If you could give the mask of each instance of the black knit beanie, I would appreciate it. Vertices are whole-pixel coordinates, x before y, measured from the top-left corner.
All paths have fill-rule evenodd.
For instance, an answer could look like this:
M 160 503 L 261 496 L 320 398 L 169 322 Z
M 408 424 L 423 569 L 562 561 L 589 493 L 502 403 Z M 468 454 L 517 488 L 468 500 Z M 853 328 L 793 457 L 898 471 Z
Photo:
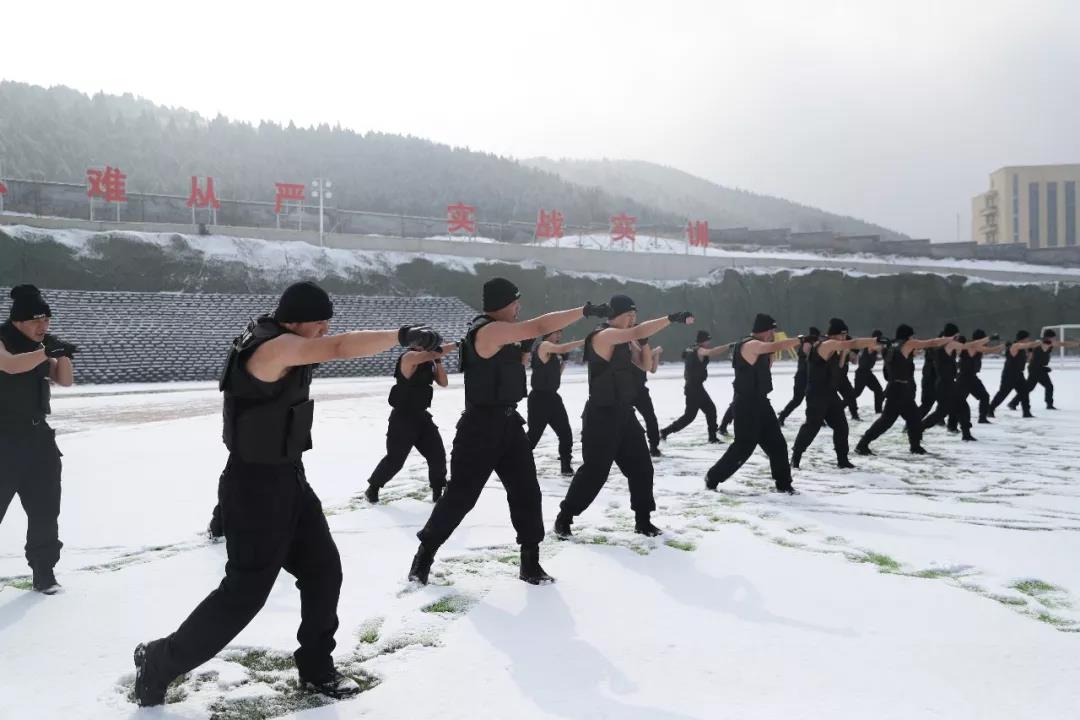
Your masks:
M 327 320 L 333 317 L 333 304 L 327 292 L 310 280 L 292 284 L 284 291 L 273 314 L 274 319 L 280 323 L 289 323 L 312 322 Z
M 843 334 L 848 332 L 848 327 L 842 319 L 838 318 L 831 318 L 829 322 L 827 334 L 829 336 Z
M 958 327 L 955 323 L 949 322 L 945 324 L 945 325 L 941 333 L 941 337 L 949 337 L 957 335 L 960 332 Z
M 609 304 L 610 310 L 608 319 L 612 319 L 620 315 L 637 309 L 633 299 L 626 295 L 620 294 L 611 297 Z
M 707 331 L 703 330 L 699 330 L 696 335 L 696 343 L 700 344 L 711 340 L 711 334 Z
M 32 285 L 24 284 L 13 287 L 10 292 L 10 296 L 13 300 L 10 311 L 10 320 L 15 321 L 23 321 L 51 317 L 51 309 L 44 299 L 39 289 Z
M 752 333 L 762 333 L 776 328 L 777 326 L 776 322 L 773 317 L 765 313 L 758 313 L 755 317 L 752 328 Z
M 500 310 L 508 306 L 521 297 L 519 290 L 511 281 L 504 278 L 496 277 L 484 283 L 482 296 L 483 312 L 492 312 Z
M 896 328 L 895 339 L 900 341 L 904 341 L 914 336 L 915 332 L 911 326 L 906 324 L 901 324 Z

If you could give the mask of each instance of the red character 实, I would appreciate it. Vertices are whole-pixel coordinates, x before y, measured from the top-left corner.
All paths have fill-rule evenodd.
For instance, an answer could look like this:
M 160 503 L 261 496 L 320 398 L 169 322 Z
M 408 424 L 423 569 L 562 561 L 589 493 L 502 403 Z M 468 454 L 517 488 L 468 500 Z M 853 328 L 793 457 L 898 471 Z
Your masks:
M 610 235 L 612 243 L 624 240 L 629 240 L 636 243 L 636 230 L 635 226 L 636 220 L 636 216 L 629 216 L 624 213 L 610 217 L 611 224 Z
M 88 191 L 88 197 L 93 198 L 98 197 L 103 198 L 106 202 L 127 203 L 126 190 L 126 176 L 117 168 L 107 166 L 104 171 L 93 168 L 87 170 L 87 177 L 89 184 Z
M 463 231 L 471 235 L 475 235 L 477 229 L 477 225 L 475 217 L 476 207 L 463 204 L 459 203 L 447 206 L 447 214 L 448 234 L 452 234 L 457 230 Z
M 302 203 L 305 198 L 305 188 L 304 184 L 275 183 L 276 190 L 275 201 L 275 214 L 280 214 L 284 203 L 288 201 L 296 201 Z
M 220 203 L 215 193 L 214 184 L 214 179 L 211 177 L 207 177 L 206 189 L 205 192 L 200 188 L 197 176 L 191 176 L 191 189 L 187 203 L 187 208 L 211 208 L 215 210 L 220 209 Z

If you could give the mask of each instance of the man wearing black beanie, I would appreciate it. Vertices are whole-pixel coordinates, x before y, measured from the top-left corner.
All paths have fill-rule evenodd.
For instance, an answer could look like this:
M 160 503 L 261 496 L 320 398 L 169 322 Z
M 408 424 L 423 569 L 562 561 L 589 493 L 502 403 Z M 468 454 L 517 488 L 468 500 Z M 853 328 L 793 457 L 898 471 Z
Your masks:
M 140 706 L 162 705 L 169 682 L 214 657 L 255 617 L 264 604 L 281 569 L 295 576 L 301 593 L 301 617 L 295 661 L 302 689 L 340 698 L 358 693 L 358 683 L 336 671 L 332 656 L 342 575 L 340 558 L 318 498 L 306 480 L 301 455 L 311 447 L 314 402 L 308 394 L 316 363 L 375 355 L 397 345 L 431 351 L 440 346 L 440 335 L 425 325 L 404 326 L 396 330 L 358 331 L 327 335 L 334 308 L 328 294 L 312 282 L 302 282 L 286 288 L 273 314 L 257 317 L 233 343 L 219 383 L 224 396 L 223 440 L 230 453 L 219 483 L 219 501 L 228 558 L 223 581 L 170 636 L 137 645 L 134 655 L 136 668 L 135 697 Z
M 662 346 L 651 347 L 648 337 L 636 342 L 637 349 L 641 352 L 641 366 L 634 364 L 633 371 L 638 387 L 637 396 L 633 404 L 634 408 L 640 415 L 645 424 L 646 437 L 649 445 L 650 455 L 654 457 L 661 457 L 662 453 L 659 448 L 660 436 L 659 426 L 649 388 L 647 374 L 656 374 L 663 350 Z
M 632 366 L 645 367 L 640 348 L 635 342 L 649 337 L 673 323 L 691 324 L 694 318 L 690 312 L 678 312 L 638 324 L 635 303 L 624 294 L 611 297 L 609 319 L 585 336 L 584 357 L 588 365 L 589 395 L 582 417 L 582 461 L 569 486 L 554 525 L 554 532 L 561 538 L 570 537 L 573 519 L 589 507 L 608 479 L 612 464 L 616 463 L 628 480 L 632 509 L 635 514 L 635 532 L 648 536 L 658 536 L 662 531 L 651 523 L 651 513 L 656 509 L 653 494 L 653 467 L 644 432 L 634 413 L 633 405 L 638 393 L 638 384 Z
M 799 337 L 775 341 L 776 321 L 770 316 L 760 312 L 753 322 L 751 335 L 733 346 L 731 360 L 734 371 L 734 441 L 706 475 L 705 486 L 712 491 L 736 472 L 759 445 L 768 457 L 776 491 L 791 494 L 797 493 L 792 484 L 787 444 L 768 396 L 772 389 L 771 366 L 774 353 L 795 348 L 804 338 Z
M 546 584 L 554 581 L 539 564 L 539 545 L 544 536 L 540 489 L 530 443 L 523 427 L 525 422 L 515 408 L 526 395 L 526 373 L 521 357 L 521 342 L 560 330 L 585 317 L 605 317 L 608 313 L 608 306 L 592 304 L 542 315 L 519 323 L 520 293 L 514 284 L 503 277 L 487 281 L 483 288 L 483 314 L 473 319 L 459 348 L 465 386 L 465 411 L 459 420 L 451 457 L 451 476 L 446 492 L 440 497 L 424 527 L 416 534 L 421 543 L 410 565 L 409 580 L 427 584 L 435 554 L 474 506 L 491 474 L 496 473 L 505 487 L 512 521 L 521 548 L 519 578 L 529 584 Z
M 1058 348 L 1080 346 L 1080 342 L 1074 341 L 1062 341 L 1057 339 L 1057 333 L 1052 329 L 1048 328 L 1043 332 L 1042 341 L 1031 350 L 1031 356 L 1028 365 L 1028 375 L 1026 390 L 1029 396 L 1040 383 L 1044 388 L 1044 398 L 1047 410 L 1056 410 L 1054 403 L 1054 386 L 1050 376 L 1051 370 L 1049 366 L 1052 350 Z M 1009 404 L 1009 408 L 1015 410 L 1019 400 L 1015 397 Z
M 661 440 L 684 429 L 695 419 L 699 411 L 703 411 L 706 419 L 708 443 L 720 443 L 717 433 L 717 415 L 715 405 L 705 387 L 705 382 L 708 376 L 707 366 L 712 358 L 718 357 L 730 349 L 730 345 L 722 345 L 714 348 L 710 347 L 711 335 L 706 331 L 702 330 L 697 333 L 694 344 L 683 351 L 685 409 L 682 415 L 659 432 Z
M 958 374 L 956 383 L 961 413 L 970 413 L 967 403 L 968 396 L 974 396 L 979 404 L 979 423 L 984 424 L 989 423 L 988 414 L 990 397 L 979 376 L 982 365 L 983 354 L 995 354 L 1001 352 L 1004 348 L 1003 343 L 992 347 L 985 345 L 978 347 L 970 347 L 959 354 L 958 363 Z M 980 340 L 984 338 L 991 340 L 998 340 L 997 336 L 988 336 L 983 329 L 976 329 L 972 334 L 972 340 Z M 955 416 L 950 416 L 950 428 L 954 428 L 959 419 Z M 964 342 L 964 338 L 960 338 L 960 342 Z
M 1024 376 L 1024 369 L 1028 361 L 1028 352 L 1041 344 L 1039 339 L 1030 339 L 1030 334 L 1025 330 L 1021 330 L 1016 333 L 1015 341 L 1005 344 L 1005 360 L 1002 370 L 1000 386 L 990 405 L 991 417 L 997 408 L 1014 390 L 1019 404 L 1023 408 L 1023 418 L 1031 418 L 1029 394 L 1026 380 Z
M 838 467 L 844 469 L 853 468 L 848 456 L 848 424 L 844 413 L 845 403 L 840 394 L 841 376 L 846 376 L 846 366 L 849 351 L 878 346 L 877 339 L 872 337 L 848 339 L 848 327 L 842 319 L 831 318 L 827 330 L 827 337 L 811 345 L 808 355 L 808 365 L 806 419 L 799 431 L 793 446 L 791 464 L 793 468 L 799 469 L 802 456 L 824 424 L 828 424 L 833 432 L 833 441 Z
M 921 446 L 922 428 L 922 414 L 916 400 L 914 355 L 915 351 L 944 347 L 952 338 L 941 338 L 922 340 L 914 338 L 914 330 L 910 325 L 902 324 L 897 327 L 894 340 L 890 342 L 880 341 L 885 347 L 883 355 L 887 384 L 885 390 L 886 396 L 883 411 L 856 445 L 855 452 L 860 455 L 873 455 L 869 445 L 892 426 L 899 417 L 904 417 L 909 437 L 910 453 L 925 454 L 926 450 Z
M 859 354 L 855 373 L 854 396 L 856 401 L 864 389 L 869 388 L 874 398 L 875 413 L 881 414 L 884 400 L 884 391 L 873 371 L 880 353 L 877 349 L 865 348 Z M 872 338 L 879 339 L 883 336 L 882 330 L 876 329 L 871 334 Z
M 971 433 L 970 409 L 966 401 L 966 394 L 957 383 L 958 361 L 961 354 L 969 350 L 981 350 L 990 341 L 987 336 L 967 343 L 958 334 L 958 327 L 952 323 L 947 323 L 941 334 L 951 340 L 943 346 L 933 350 L 933 361 L 935 365 L 938 385 L 935 392 L 937 397 L 937 407 L 935 411 L 924 418 L 922 428 L 923 432 L 950 418 L 955 418 L 955 422 L 959 424 L 963 440 L 968 441 L 976 440 Z
M 562 343 L 562 330 L 556 330 L 535 343 L 529 354 L 531 369 L 530 383 L 531 389 L 527 401 L 528 439 L 533 450 L 549 425 L 557 436 L 561 475 L 571 477 L 574 472 L 571 464 L 572 460 L 573 435 L 563 400 L 559 392 L 564 364 L 563 355 L 583 346 L 583 341 Z
M 55 434 L 45 420 L 50 413 L 50 384 L 69 386 L 74 382 L 72 358 L 78 348 L 48 333 L 52 312 L 39 290 L 31 285 L 18 285 L 10 291 L 12 302 L 8 320 L 0 326 L 0 473 L 0 523 L 16 493 L 27 513 L 26 559 L 33 572 L 32 588 L 49 596 L 61 590 L 53 574 L 62 547 L 58 530 L 61 495 L 61 454 L 55 442 Z

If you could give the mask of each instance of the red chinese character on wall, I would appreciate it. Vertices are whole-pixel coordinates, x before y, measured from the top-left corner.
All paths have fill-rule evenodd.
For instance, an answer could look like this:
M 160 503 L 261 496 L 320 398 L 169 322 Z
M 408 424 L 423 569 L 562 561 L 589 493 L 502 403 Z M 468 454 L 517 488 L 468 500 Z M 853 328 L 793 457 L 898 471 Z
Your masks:
M 89 198 L 102 197 L 106 202 L 127 203 L 126 188 L 126 176 L 117 168 L 108 166 L 103 170 L 93 168 L 87 169 L 87 177 L 89 185 L 87 193 Z
M 689 245 L 697 247 L 708 247 L 709 243 L 709 231 L 707 221 L 689 221 L 687 230 Z
M 220 203 L 215 193 L 214 184 L 214 179 L 211 177 L 207 177 L 206 188 L 205 192 L 200 188 L 198 176 L 191 176 L 191 188 L 187 204 L 187 208 L 211 208 L 215 210 L 220 209 Z
M 556 210 L 546 211 L 542 208 L 539 212 L 536 226 L 535 235 L 536 239 L 559 239 L 563 237 L 564 233 L 563 227 L 564 217 L 560 211 Z
M 448 234 L 452 234 L 456 231 L 463 231 L 471 235 L 476 234 L 477 226 L 475 215 L 477 207 L 459 203 L 447 206 L 447 214 Z
M 622 213 L 610 218 L 611 226 L 610 233 L 611 241 L 616 242 L 624 240 L 629 240 L 636 243 L 636 217 Z
M 276 190 L 275 201 L 275 214 L 280 214 L 284 203 L 288 201 L 296 201 L 302 203 L 305 198 L 305 188 L 304 184 L 275 183 Z

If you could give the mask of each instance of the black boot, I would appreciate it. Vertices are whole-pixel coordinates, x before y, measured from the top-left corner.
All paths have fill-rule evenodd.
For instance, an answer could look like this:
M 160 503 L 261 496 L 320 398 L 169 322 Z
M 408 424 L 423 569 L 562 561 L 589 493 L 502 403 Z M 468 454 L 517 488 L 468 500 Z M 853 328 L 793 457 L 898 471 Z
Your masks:
M 986 415 L 984 415 L 979 417 L 978 422 L 980 424 L 990 424 L 990 422 Z
M 574 474 L 574 470 L 569 459 L 561 459 L 561 475 L 565 477 L 572 477 Z
M 662 454 L 660 450 L 659 447 L 651 447 L 650 450 L 650 455 L 655 458 L 660 456 L 661 458 Z
M 718 437 L 715 435 L 713 435 L 708 438 L 708 442 L 712 444 L 718 444 L 722 443 L 722 440 Z
M 33 579 L 32 586 L 34 591 L 47 595 L 53 595 L 57 593 L 61 590 L 61 586 L 56 580 L 54 573 L 52 569 L 47 569 L 39 570 L 35 569 L 33 572 Z
M 861 456 L 869 456 L 874 454 L 867 443 L 860 441 L 855 448 L 855 453 Z
M 171 678 L 161 677 L 159 670 L 153 656 L 160 647 L 162 640 L 156 640 L 151 642 L 138 644 L 134 651 L 134 662 L 136 669 L 134 692 L 136 703 L 141 707 L 155 706 L 164 704 L 166 692 Z
M 971 434 L 969 429 L 965 428 L 962 433 L 962 441 L 976 441 L 977 439 L 973 436 Z
M 791 458 L 791 467 L 794 469 L 800 469 L 800 465 L 802 453 L 797 451 L 793 451 Z
M 432 499 L 433 503 L 437 503 L 442 496 L 444 492 L 445 488 L 445 484 L 440 485 L 432 486 Z
M 1024 412 L 1022 416 L 1024 418 L 1032 418 L 1035 416 L 1028 412 Z
M 649 512 L 636 513 L 635 532 L 636 533 L 651 537 L 654 537 L 662 534 L 662 530 L 651 523 Z
M 842 458 L 838 458 L 837 464 L 838 468 L 843 469 L 855 469 L 856 465 L 855 467 L 846 456 Z
M 428 584 L 429 575 L 434 559 L 435 551 L 429 549 L 421 543 L 412 561 L 408 577 L 410 581 L 418 582 L 424 585 Z
M 729 432 L 726 426 L 721 426 L 718 430 L 720 436 L 724 437 L 728 437 L 729 436 Z
M 920 445 L 915 445 L 910 448 L 910 453 L 912 454 L 923 455 L 927 454 L 927 450 Z
M 720 481 L 719 479 L 713 477 L 713 472 L 712 468 L 706 473 L 705 481 L 705 485 L 706 489 L 714 491 L 719 487 Z
M 527 583 L 535 585 L 551 584 L 556 580 L 543 570 L 539 562 L 539 548 L 538 544 L 521 545 L 519 578 Z
M 561 539 L 566 539 L 572 536 L 571 526 L 572 522 L 572 516 L 560 511 L 557 516 L 554 525 L 554 533 Z
M 380 489 L 379 486 L 373 484 L 369 484 L 368 488 L 365 490 L 364 495 L 369 502 L 373 504 L 378 504 L 379 500 L 379 493 Z
M 321 694 L 334 699 L 342 699 L 354 696 L 362 692 L 359 684 L 354 680 L 344 675 L 333 668 L 328 676 L 318 679 L 306 678 L 301 676 L 300 681 L 302 691 Z

